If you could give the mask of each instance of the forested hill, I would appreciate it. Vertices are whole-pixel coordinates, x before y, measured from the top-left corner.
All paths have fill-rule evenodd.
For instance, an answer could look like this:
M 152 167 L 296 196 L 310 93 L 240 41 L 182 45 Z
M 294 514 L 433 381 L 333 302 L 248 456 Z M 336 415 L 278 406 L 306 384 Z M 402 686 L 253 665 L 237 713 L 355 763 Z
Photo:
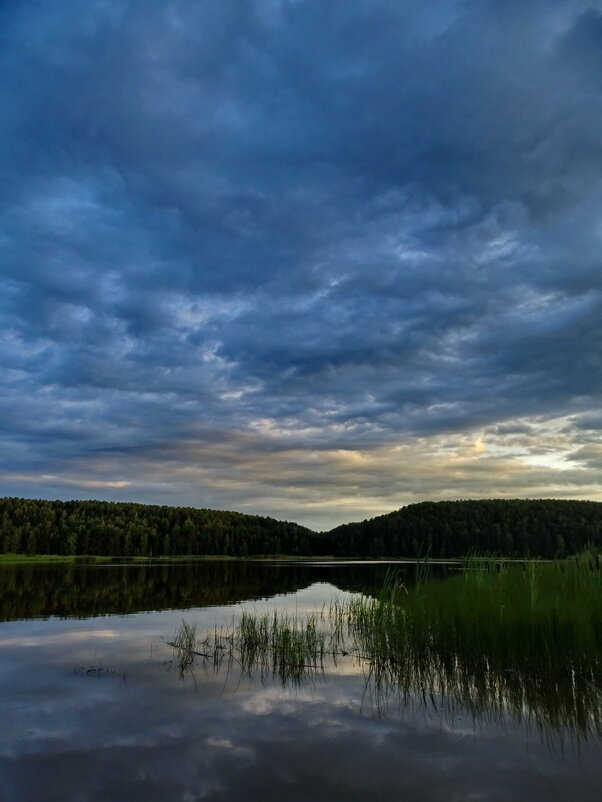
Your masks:
M 50 501 L 3 497 L 0 501 L 0 553 L 132 556 L 220 555 L 245 556 L 249 554 L 307 554 L 311 551 L 310 538 L 316 534 L 299 525 L 270 518 L 225 511 L 191 508 L 93 501 Z
M 590 544 L 602 547 L 602 503 L 582 501 L 540 500 L 489 500 L 426 502 L 413 504 L 391 513 L 358 523 L 345 524 L 325 533 L 317 533 L 296 524 L 265 517 L 204 509 L 92 501 L 47 501 L 4 497 L 0 502 L 0 553 L 133 556 L 218 555 L 242 556 L 267 554 L 310 555 L 330 555 L 342 557 L 411 557 L 428 554 L 432 557 L 454 557 L 477 551 L 513 556 L 553 557 L 576 553 Z
M 428 554 L 432 557 L 462 556 L 474 551 L 513 556 L 531 556 L 552 557 L 573 554 L 592 544 L 602 548 L 602 502 L 559 500 L 524 500 L 512 499 L 427 502 L 413 504 L 391 513 L 358 523 L 345 524 L 330 531 L 326 536 L 331 554 L 338 555 L 390 556 L 394 555 L 415 556 Z

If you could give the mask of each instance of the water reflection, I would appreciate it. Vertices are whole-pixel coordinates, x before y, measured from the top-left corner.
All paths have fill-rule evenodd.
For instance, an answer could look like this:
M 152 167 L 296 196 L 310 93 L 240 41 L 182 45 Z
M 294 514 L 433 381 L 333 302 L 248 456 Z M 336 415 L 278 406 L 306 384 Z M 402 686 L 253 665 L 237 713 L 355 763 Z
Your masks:
M 243 609 L 266 611 L 277 607 L 303 614 L 332 600 L 351 598 L 340 585 L 381 585 L 381 577 L 336 576 L 337 589 L 319 569 L 298 566 L 287 579 L 283 565 L 278 570 L 283 585 L 303 588 L 290 594 L 241 605 L 197 606 L 184 614 L 179 609 L 131 614 L 128 597 L 144 605 L 149 598 L 140 586 L 129 597 L 116 580 L 104 581 L 110 592 L 105 598 L 99 576 L 128 581 L 122 567 L 88 568 L 84 573 L 88 589 L 74 590 L 98 615 L 109 598 L 111 604 L 126 602 L 126 614 L 87 619 L 13 620 L 0 625 L 0 799 L 4 802 L 135 802 L 167 799 L 218 802 L 305 800 L 358 802 L 397 799 L 445 802 L 483 799 L 505 802 L 578 799 L 582 802 L 598 800 L 602 774 L 599 742 L 581 738 L 578 751 L 552 752 L 522 717 L 519 723 L 491 677 L 483 677 L 473 690 L 465 673 L 462 680 L 478 704 L 476 710 L 460 698 L 446 708 L 437 694 L 433 699 L 418 686 L 404 696 L 402 687 L 354 654 L 325 659 L 323 669 L 292 685 L 272 670 L 257 676 L 235 664 L 216 672 L 211 662 L 195 659 L 196 688 L 189 674 L 181 681 L 176 670 L 165 670 L 174 655 L 169 645 L 184 616 L 197 625 L 198 639 L 208 636 L 215 624 L 228 626 Z M 268 596 L 269 566 L 242 591 L 233 583 L 211 597 Z M 26 609 L 37 616 L 74 609 L 73 602 L 56 593 L 48 603 L 33 603 Z M 516 691 L 517 707 L 538 704 L 536 683 L 528 693 Z M 155 587 L 175 580 L 172 572 L 163 580 L 147 566 L 140 566 Z M 541 677 L 539 693 L 548 700 L 562 691 Z M 185 597 L 191 599 L 202 574 L 192 571 Z M 589 715 L 597 702 L 573 692 Z M 500 700 L 490 715 L 482 715 L 481 701 Z M 181 591 L 165 591 L 165 599 L 182 599 Z M 216 576 L 227 577 L 220 566 L 211 567 Z M 448 685 L 444 690 L 450 700 L 457 690 Z M 36 595 L 34 569 L 28 588 Z M 87 673 L 89 665 L 107 670 Z M 566 725 L 558 720 L 552 723 L 559 731 Z
M 210 560 L 190 563 L 110 564 L 63 563 L 59 564 L 0 564 L 0 620 L 4 621 L 55 616 L 87 617 L 111 614 L 128 614 L 143 611 L 214 606 L 294 592 L 318 582 L 332 583 L 343 590 L 369 593 L 379 589 L 389 567 L 389 563 L 314 563 L 283 561 Z M 404 569 L 411 576 L 413 568 L 409 566 Z M 433 570 L 445 571 L 443 566 Z
M 196 684 L 196 670 L 228 680 L 232 675 L 265 685 L 277 682 L 284 688 L 300 689 L 311 687 L 333 675 L 363 675 L 362 704 L 379 718 L 388 715 L 392 708 L 402 715 L 438 717 L 452 728 L 457 720 L 470 720 L 475 731 L 487 725 L 508 726 L 526 733 L 535 733 L 553 749 L 580 748 L 585 741 L 602 739 L 602 693 L 596 683 L 600 678 L 592 665 L 589 678 L 567 668 L 559 651 L 546 674 L 517 666 L 498 668 L 484 655 L 458 650 L 452 653 L 440 653 L 432 643 L 430 650 L 417 649 L 407 642 L 403 651 L 385 649 L 367 654 L 366 641 L 340 626 L 336 608 L 301 616 L 280 612 L 264 614 L 244 612 L 232 625 L 197 638 L 195 626 L 183 620 L 170 644 L 174 651 L 174 663 L 181 678 L 190 675 Z
M 365 679 L 360 670 L 339 676 L 329 671 L 326 680 L 291 689 L 265 678 L 261 684 L 232 673 L 227 683 L 197 666 L 198 690 L 162 667 L 170 649 L 161 647 L 159 631 L 171 632 L 179 620 L 178 613 L 159 613 L 112 619 L 114 631 L 121 636 L 96 643 L 96 630 L 90 621 L 91 640 L 83 650 L 86 622 L 60 621 L 43 622 L 62 640 L 59 650 L 48 641 L 38 647 L 3 649 L 2 686 L 11 692 L 0 697 L 0 782 L 6 802 L 147 801 L 171 799 L 239 802 L 257 798 L 278 802 L 283 799 L 354 802 L 398 798 L 428 802 L 480 799 L 513 802 L 575 798 L 583 802 L 597 801 L 602 774 L 598 748 L 584 743 L 580 755 L 553 755 L 535 739 L 510 731 L 508 726 L 484 721 L 476 735 L 468 716 L 448 722 L 435 707 L 417 714 L 396 714 L 392 707 L 386 720 L 373 716 L 362 701 Z M 97 662 L 126 666 L 126 678 L 76 675 L 73 668 L 96 653 Z M 32 644 L 42 621 L 7 625 Z M 209 627 L 209 617 L 199 611 L 199 625 Z M 233 610 L 219 608 L 218 617 L 228 619 Z M 156 645 L 151 656 L 149 640 Z

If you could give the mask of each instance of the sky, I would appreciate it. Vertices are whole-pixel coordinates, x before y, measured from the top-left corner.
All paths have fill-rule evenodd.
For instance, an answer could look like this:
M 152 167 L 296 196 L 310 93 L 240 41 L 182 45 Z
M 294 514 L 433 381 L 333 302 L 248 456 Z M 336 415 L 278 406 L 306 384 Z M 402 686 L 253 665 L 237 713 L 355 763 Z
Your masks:
M 576 0 L 113 0 L 3 0 L 0 14 L 0 494 L 44 498 L 86 498 L 231 509 L 296 521 L 320 530 L 351 520 L 360 520 L 426 499 L 509 497 L 602 498 L 602 3 Z

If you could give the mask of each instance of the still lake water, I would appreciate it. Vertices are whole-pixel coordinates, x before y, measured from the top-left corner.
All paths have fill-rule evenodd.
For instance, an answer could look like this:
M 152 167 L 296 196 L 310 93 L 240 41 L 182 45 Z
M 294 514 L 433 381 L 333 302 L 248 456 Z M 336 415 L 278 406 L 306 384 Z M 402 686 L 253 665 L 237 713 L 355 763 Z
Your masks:
M 179 675 L 169 642 L 182 619 L 197 625 L 198 634 L 229 623 L 244 610 L 284 609 L 299 614 L 379 588 L 389 564 L 218 561 L 146 565 L 3 565 L 0 573 L 0 802 L 176 802 L 257 800 L 419 800 L 423 801 L 520 800 L 600 800 L 602 791 L 602 746 L 598 738 L 564 730 L 546 731 L 529 724 L 529 710 L 520 722 L 501 715 L 473 717 L 466 709 L 443 710 L 437 699 L 416 699 L 410 704 L 376 695 L 362 664 L 350 657 L 297 685 L 285 685 L 275 676 L 242 675 L 235 669 L 217 672 L 198 661 L 193 674 Z M 412 568 L 401 566 L 410 582 Z

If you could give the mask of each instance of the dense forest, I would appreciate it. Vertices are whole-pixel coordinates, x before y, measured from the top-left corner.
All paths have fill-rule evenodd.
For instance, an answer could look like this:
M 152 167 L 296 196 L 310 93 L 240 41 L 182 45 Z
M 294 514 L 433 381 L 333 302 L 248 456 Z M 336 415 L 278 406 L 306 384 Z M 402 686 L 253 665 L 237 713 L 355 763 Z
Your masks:
M 474 551 L 510 556 L 561 557 L 576 553 L 591 545 L 602 547 L 602 502 L 559 500 L 513 500 L 441 501 L 412 504 L 397 511 L 362 522 L 342 525 L 327 533 L 328 549 L 335 556 L 387 556 L 402 555 L 412 557 L 428 554 L 437 558 L 463 556 Z
M 299 525 L 270 518 L 216 510 L 93 501 L 47 501 L 4 497 L 0 502 L 0 553 L 31 554 L 137 556 L 215 555 L 242 556 L 275 554 L 350 557 L 413 557 L 427 554 L 434 558 L 457 557 L 475 551 L 511 556 L 557 557 L 576 553 L 589 545 L 602 546 L 602 503 L 586 501 L 540 500 L 488 500 L 425 502 L 409 505 L 389 514 L 361 522 L 343 525 L 324 533 L 317 533 Z
M 0 553 L 31 554 L 138 556 L 213 555 L 244 556 L 258 554 L 306 554 L 311 552 L 310 539 L 316 535 L 310 530 L 293 523 L 282 522 L 275 519 L 232 512 L 203 509 L 93 501 L 50 501 L 3 497 L 0 501 Z

